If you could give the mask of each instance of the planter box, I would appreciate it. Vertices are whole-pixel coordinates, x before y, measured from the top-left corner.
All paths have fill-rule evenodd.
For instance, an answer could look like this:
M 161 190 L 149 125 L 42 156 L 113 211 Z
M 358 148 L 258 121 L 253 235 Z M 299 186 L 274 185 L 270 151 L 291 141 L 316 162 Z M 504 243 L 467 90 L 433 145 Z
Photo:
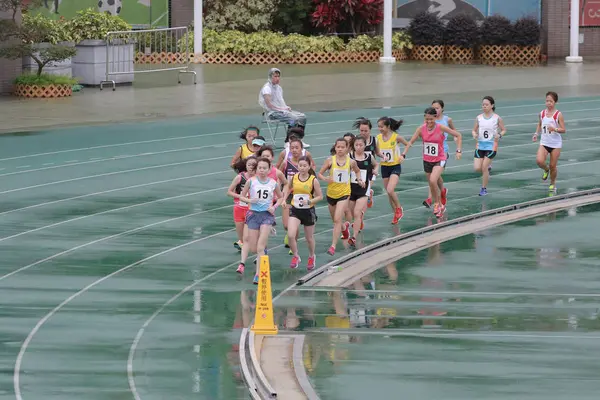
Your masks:
M 533 46 L 519 46 L 515 45 L 513 48 L 513 55 L 512 57 L 514 65 L 521 66 L 536 66 L 540 64 L 541 60 L 541 45 Z
M 472 64 L 474 59 L 474 52 L 472 48 L 464 48 L 456 46 L 446 46 L 446 61 L 455 64 Z
M 43 68 L 43 72 L 52 75 L 60 75 L 70 77 L 72 77 L 72 62 L 71 58 L 69 58 L 60 62 L 52 62 L 48 64 Z M 38 66 L 36 62 L 30 57 L 22 57 L 22 67 L 24 72 L 37 73 Z M 52 45 L 48 43 L 41 43 L 36 46 L 41 49 L 50 47 Z
M 76 45 L 77 53 L 73 58 L 72 63 L 72 73 L 74 78 L 79 78 L 81 85 L 87 85 L 96 86 L 106 79 L 107 59 L 107 46 L 105 41 L 101 40 L 85 40 Z M 109 79 L 113 80 L 117 83 L 131 83 L 134 79 L 134 74 L 129 72 L 134 72 L 134 59 L 135 57 L 134 44 L 111 44 L 109 48 L 110 72 L 127 72 L 124 74 L 114 75 L 110 75 Z
M 72 86 L 68 84 L 41 86 L 35 85 L 16 84 L 14 94 L 20 97 L 33 98 L 50 98 L 67 97 L 72 96 Z
M 513 55 L 513 46 L 509 45 L 481 45 L 479 49 L 479 56 L 482 64 L 485 64 L 495 66 L 508 66 L 512 65 Z

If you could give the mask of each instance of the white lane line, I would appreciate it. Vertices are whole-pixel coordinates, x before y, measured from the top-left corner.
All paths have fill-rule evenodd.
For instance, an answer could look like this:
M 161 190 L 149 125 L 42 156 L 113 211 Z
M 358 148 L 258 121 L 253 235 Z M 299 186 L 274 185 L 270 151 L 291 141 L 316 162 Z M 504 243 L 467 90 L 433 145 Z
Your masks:
M 120 155 L 103 158 L 96 158 L 81 162 L 77 160 L 64 162 L 66 163 L 48 168 L 40 167 L 24 171 L 18 171 L 4 174 L 0 174 L 1 177 L 48 170 L 69 167 L 75 165 L 84 165 L 133 158 L 189 151 L 203 150 L 211 148 L 225 148 L 231 146 L 239 145 L 239 141 L 220 144 L 191 147 L 173 149 L 154 152 L 148 152 L 140 154 L 128 155 Z M 315 138 L 348 132 L 348 130 L 341 130 L 339 131 L 324 132 L 310 135 L 310 138 Z M 515 114 L 503 116 L 504 121 L 508 118 L 528 116 L 537 116 L 539 113 L 530 113 L 526 114 Z M 516 124 L 506 124 L 506 127 L 512 127 L 530 125 L 534 125 L 535 121 L 531 122 Z M 585 109 L 570 111 L 562 111 L 565 112 L 578 112 L 599 111 L 598 107 L 591 109 Z M 575 123 L 582 121 L 597 120 L 597 118 L 592 118 L 573 119 L 570 123 Z M 229 154 L 224 156 L 211 158 L 211 160 L 230 159 L 233 154 Z M 453 120 L 454 123 L 463 122 L 473 122 L 473 118 L 467 119 L 459 119 Z M 421 125 L 421 123 L 409 124 L 403 125 L 404 128 L 409 127 L 416 127 Z M 466 127 L 458 129 L 464 131 L 473 127 Z
M 92 214 L 85 215 L 59 222 L 47 225 L 2 238 L 0 238 L 0 242 L 25 235 L 31 233 L 58 226 L 68 223 L 99 215 L 136 207 L 149 204 L 181 198 L 189 196 L 212 192 L 221 190 L 225 190 L 229 187 L 227 186 L 192 193 L 165 198 L 136 204 L 108 210 Z M 600 140 L 600 136 L 595 136 L 591 137 L 584 137 L 575 139 L 571 139 L 571 141 L 587 140 L 591 141 L 596 140 Z M 534 143 L 526 143 L 524 144 L 505 146 L 502 148 L 511 148 L 527 146 L 532 146 Z M 507 161 L 528 158 L 531 156 L 521 156 L 521 157 L 499 160 L 500 161 Z M 418 172 L 412 172 L 404 174 L 403 176 L 420 175 L 420 171 Z M 572 150 L 566 153 L 593 150 L 591 149 L 582 149 L 580 150 Z M 446 168 L 450 169 L 459 167 L 470 166 L 465 164 L 464 164 Z M 421 157 L 416 157 L 412 158 L 407 158 L 406 161 L 415 160 L 421 160 Z M 403 193 L 401 189 L 398 193 Z
M 25 187 L 18 188 L 0 192 L 0 194 L 3 194 L 22 191 L 59 184 L 106 176 L 110 176 L 115 175 L 146 170 L 162 168 L 173 166 L 217 160 L 230 157 L 228 156 L 220 156 L 222 157 L 217 157 L 198 160 L 193 160 L 167 164 L 161 164 L 153 166 L 143 167 L 127 170 L 115 171 L 113 172 L 86 176 L 64 180 L 51 182 Z M 589 127 L 578 128 L 568 129 L 568 131 L 594 129 Z M 529 123 L 524 123 L 520 124 L 516 124 L 506 125 L 507 127 L 512 126 L 516 126 L 529 125 Z M 214 175 L 231 171 L 229 170 L 223 170 L 225 171 L 210 173 Z M 513 137 L 523 135 L 529 135 L 529 133 L 523 134 L 512 135 Z M 597 118 L 589 118 L 589 120 L 597 120 Z M 584 118 L 578 121 L 586 120 Z M 460 130 L 468 129 L 467 127 Z M 576 121 L 572 122 L 576 124 Z
M 63 150 L 58 151 L 32 154 L 0 159 L 2 161 L 58 154 L 70 152 L 87 151 L 95 149 L 107 148 L 124 146 L 167 141 L 180 140 L 208 136 L 231 134 L 238 133 L 239 129 L 235 131 L 230 131 L 202 134 L 157 139 L 149 140 L 120 143 L 105 145 Z M 344 120 L 310 123 L 310 126 L 314 126 L 355 122 L 354 118 L 349 120 Z M 520 108 L 537 107 L 541 110 L 544 106 L 544 104 L 532 104 L 504 106 L 501 109 L 516 108 Z M 480 112 L 482 108 L 446 110 L 446 112 L 454 115 L 465 112 Z M 600 99 L 592 100 L 561 101 L 560 105 L 567 104 L 575 104 L 599 102 Z M 394 116 L 399 117 L 423 116 L 421 112 L 416 114 L 406 114 L 402 116 Z M 379 118 L 376 116 L 371 116 L 367 118 Z
M 41 165 L 46 166 L 54 165 L 54 163 L 45 163 Z
M 136 400 L 141 400 L 135 383 L 134 370 L 133 364 L 136 350 L 146 329 L 161 312 L 180 297 L 191 290 L 199 284 L 222 272 L 235 266 L 239 262 L 235 262 L 227 265 L 190 284 L 184 288 L 155 311 L 144 323 L 137 333 L 130 347 L 126 368 L 130 390 Z M 459 201 L 479 197 L 478 194 L 457 199 L 452 199 L 453 203 Z M 496 192 L 499 193 L 523 189 L 523 187 L 519 188 L 505 189 Z M 378 219 L 390 215 L 385 214 L 376 217 L 364 219 L 367 221 Z M 419 210 L 423 210 L 422 205 L 408 210 L 406 212 Z M 529 171 L 535 171 L 535 169 L 521 171 L 498 175 L 507 175 Z M 283 243 L 268 249 L 271 251 L 283 247 Z M 319 235 L 331 232 L 333 229 L 329 229 L 314 234 Z M 274 301 L 287 291 L 287 289 L 277 296 Z M 582 179 L 588 177 L 578 177 L 573 179 Z M 465 182 L 463 181 L 449 182 L 450 183 Z M 15 367 L 15 375 L 17 372 L 16 365 Z M 527 185 L 530 186 L 539 186 L 537 185 Z M 303 238 L 298 240 L 305 240 Z
M 31 166 L 29 165 L 25 165 L 23 166 L 17 166 L 16 169 L 19 169 L 28 168 Z

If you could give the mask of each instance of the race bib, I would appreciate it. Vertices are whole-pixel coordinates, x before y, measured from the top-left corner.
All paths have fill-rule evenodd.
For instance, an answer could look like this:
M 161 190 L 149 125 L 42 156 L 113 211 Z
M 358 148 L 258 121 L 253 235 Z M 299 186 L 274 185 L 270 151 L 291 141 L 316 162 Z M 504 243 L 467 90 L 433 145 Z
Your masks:
M 552 134 L 556 132 L 551 132 L 548 130 L 549 126 L 547 125 L 542 125 L 542 133 L 545 134 Z
M 493 140 L 493 133 L 492 133 L 487 130 L 480 129 L 479 132 L 479 141 L 488 141 Z
M 293 203 L 295 208 L 300 209 L 305 209 L 310 208 L 310 206 L 308 200 L 310 199 L 309 195 L 305 194 L 295 194 L 293 197 Z
M 349 171 L 345 169 L 334 169 L 334 172 L 333 177 L 334 183 L 348 183 L 349 181 Z
M 393 162 L 393 155 L 394 151 L 393 150 L 385 149 L 380 151 L 383 157 L 383 162 Z
M 238 201 L 238 205 L 242 207 L 247 207 L 248 205 L 247 203 L 240 201 Z
M 362 170 L 361 168 L 360 173 L 361 181 L 366 182 L 367 174 L 367 170 Z M 351 175 L 350 173 L 351 179 L 351 183 L 358 183 L 357 181 L 357 177 L 354 171 L 351 171 Z
M 437 157 L 439 154 L 438 144 L 436 143 L 425 142 L 423 145 L 423 153 L 426 157 L 427 156 Z

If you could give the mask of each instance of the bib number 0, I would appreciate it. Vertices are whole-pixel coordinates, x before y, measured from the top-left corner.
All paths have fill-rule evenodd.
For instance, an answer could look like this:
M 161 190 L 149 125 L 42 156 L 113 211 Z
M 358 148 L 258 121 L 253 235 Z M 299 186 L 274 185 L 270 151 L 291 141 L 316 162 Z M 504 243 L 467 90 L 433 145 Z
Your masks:
M 361 181 L 366 182 L 367 174 L 367 170 L 362 170 L 361 168 L 360 173 Z M 358 183 L 357 181 L 357 177 L 354 171 L 351 171 L 351 175 L 350 173 L 351 179 L 351 183 Z
M 348 183 L 349 181 L 349 174 L 348 170 L 344 169 L 334 169 L 334 174 L 333 179 L 335 183 Z
M 426 156 L 430 156 L 435 157 L 439 155 L 438 146 L 438 144 L 436 143 L 425 142 L 423 146 L 423 154 Z

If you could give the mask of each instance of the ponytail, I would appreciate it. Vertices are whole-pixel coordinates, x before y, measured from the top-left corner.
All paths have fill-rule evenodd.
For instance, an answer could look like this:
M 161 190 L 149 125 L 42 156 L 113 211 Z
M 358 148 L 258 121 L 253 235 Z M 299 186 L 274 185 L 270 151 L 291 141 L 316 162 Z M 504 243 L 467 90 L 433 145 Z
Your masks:
M 378 121 L 378 122 L 382 122 L 384 126 L 393 131 L 397 131 L 402 125 L 404 121 L 402 119 L 398 120 L 388 117 L 381 117 Z

